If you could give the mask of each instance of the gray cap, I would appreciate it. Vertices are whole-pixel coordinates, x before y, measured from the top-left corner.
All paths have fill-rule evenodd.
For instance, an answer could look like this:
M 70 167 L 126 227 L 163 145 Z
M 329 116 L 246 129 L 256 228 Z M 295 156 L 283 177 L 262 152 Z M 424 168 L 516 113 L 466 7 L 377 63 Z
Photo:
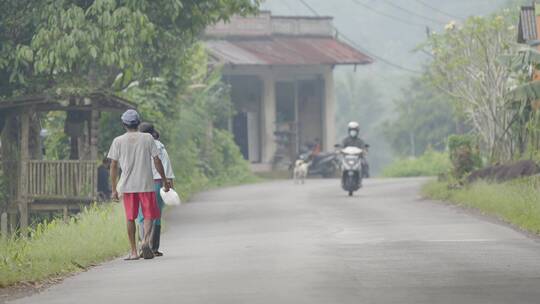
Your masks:
M 135 110 L 131 109 L 128 110 L 122 114 L 121 119 L 124 124 L 129 125 L 139 124 L 140 123 L 140 119 L 139 115 Z

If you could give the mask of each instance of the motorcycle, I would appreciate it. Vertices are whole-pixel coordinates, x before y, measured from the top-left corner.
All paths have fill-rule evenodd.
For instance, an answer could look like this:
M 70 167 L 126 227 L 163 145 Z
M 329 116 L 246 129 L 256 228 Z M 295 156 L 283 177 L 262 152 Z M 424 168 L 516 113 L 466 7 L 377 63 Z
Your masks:
M 335 177 L 339 169 L 339 160 L 337 154 L 332 152 L 328 153 L 322 153 L 317 155 L 313 155 L 312 151 L 305 151 L 296 158 L 310 163 L 308 174 L 311 176 L 316 175 L 320 175 L 325 178 L 330 178 Z M 294 165 L 291 165 L 291 171 Z
M 365 155 L 365 151 L 357 147 L 352 147 L 347 147 L 341 150 L 341 156 L 342 186 L 343 190 L 347 191 L 350 197 L 354 194 L 354 192 L 360 189 L 362 185 L 362 180 L 366 174 L 363 171 L 363 164 Z

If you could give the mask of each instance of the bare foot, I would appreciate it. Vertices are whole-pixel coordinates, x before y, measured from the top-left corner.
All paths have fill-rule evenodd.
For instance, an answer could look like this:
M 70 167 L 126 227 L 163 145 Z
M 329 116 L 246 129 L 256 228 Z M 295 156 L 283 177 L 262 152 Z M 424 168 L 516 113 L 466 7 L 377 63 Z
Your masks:
M 139 258 L 139 256 L 137 254 L 132 252 L 132 253 L 125 258 L 124 259 L 125 261 L 138 260 Z

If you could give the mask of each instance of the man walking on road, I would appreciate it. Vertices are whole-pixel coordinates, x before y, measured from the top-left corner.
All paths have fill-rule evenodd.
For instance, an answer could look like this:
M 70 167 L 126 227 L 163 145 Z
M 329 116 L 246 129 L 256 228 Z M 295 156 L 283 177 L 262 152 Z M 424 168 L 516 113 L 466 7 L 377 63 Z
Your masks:
M 164 203 L 159 190 L 163 187 L 163 182 L 160 175 L 154 166 L 152 166 L 153 175 L 154 179 L 155 191 L 160 212 L 160 217 L 153 222 L 151 237 L 150 236 L 151 249 L 156 257 L 163 256 L 163 253 L 159 251 L 161 230 L 161 218 L 163 215 Z M 168 154 L 163 143 L 159 139 L 159 134 L 155 129 L 153 124 L 142 122 L 139 127 L 140 132 L 151 134 L 158 149 L 159 153 L 159 157 L 163 165 L 166 176 L 170 183 L 170 186 L 173 187 L 173 181 L 175 177 Z M 144 216 L 140 211 L 137 220 L 141 228 L 141 239 L 144 235 L 144 229 L 143 224 Z
M 130 254 L 125 260 L 135 260 L 139 258 L 137 251 L 135 238 L 136 228 L 135 223 L 140 207 L 144 216 L 144 227 L 145 233 L 141 248 L 143 258 L 150 259 L 155 257 L 149 245 L 152 222 L 160 217 L 160 213 L 154 189 L 154 183 L 152 171 L 152 160 L 162 180 L 166 193 L 170 188 L 170 184 L 165 175 L 162 163 L 158 156 L 159 152 L 151 135 L 146 133 L 142 133 L 138 131 L 140 120 L 138 113 L 134 110 L 127 110 L 121 118 L 127 132 L 113 140 L 108 156 L 111 161 L 112 200 L 119 200 L 119 192 L 123 196 L 123 200 L 127 222 L 127 229 L 131 250 Z M 118 182 L 118 164 L 123 172 Z

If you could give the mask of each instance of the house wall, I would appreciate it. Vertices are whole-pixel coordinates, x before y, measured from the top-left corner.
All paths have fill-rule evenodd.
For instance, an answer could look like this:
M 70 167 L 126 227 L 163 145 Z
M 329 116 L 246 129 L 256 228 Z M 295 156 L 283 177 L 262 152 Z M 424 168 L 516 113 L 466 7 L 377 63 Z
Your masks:
M 325 67 L 324 76 L 324 85 L 325 93 L 323 123 L 323 149 L 327 151 L 331 151 L 334 149 L 334 145 L 338 142 L 336 141 L 335 120 L 335 112 L 336 102 L 335 95 L 334 82 L 333 67 Z
M 260 89 L 261 95 L 259 128 L 260 136 L 260 147 L 261 161 L 268 164 L 272 162 L 277 147 L 274 134 L 277 126 L 276 105 L 276 82 L 292 82 L 296 84 L 297 96 L 296 95 L 297 109 L 296 118 L 299 128 L 298 136 L 296 145 L 304 144 L 309 141 L 311 142 L 318 138 L 322 140 L 323 149 L 330 152 L 336 142 L 334 125 L 335 107 L 333 68 L 324 66 L 314 67 L 226 67 L 223 72 L 227 80 L 238 76 L 247 77 L 238 79 L 254 78 L 259 80 L 261 85 Z M 236 85 L 240 87 L 245 86 L 250 81 L 244 81 L 243 85 Z
M 332 24 L 332 18 L 312 18 L 308 17 L 304 18 L 294 17 L 288 17 L 272 16 L 272 31 L 274 34 L 287 35 L 310 36 L 332 36 L 334 32 Z
M 218 38 L 235 36 L 240 37 L 252 37 L 269 36 L 273 34 L 281 35 L 306 36 L 323 36 L 330 37 L 334 35 L 334 30 L 331 17 L 287 16 L 273 16 L 268 12 L 262 12 L 255 16 L 239 17 L 241 16 L 233 16 L 229 22 L 220 22 L 207 28 L 205 32 L 206 37 Z

